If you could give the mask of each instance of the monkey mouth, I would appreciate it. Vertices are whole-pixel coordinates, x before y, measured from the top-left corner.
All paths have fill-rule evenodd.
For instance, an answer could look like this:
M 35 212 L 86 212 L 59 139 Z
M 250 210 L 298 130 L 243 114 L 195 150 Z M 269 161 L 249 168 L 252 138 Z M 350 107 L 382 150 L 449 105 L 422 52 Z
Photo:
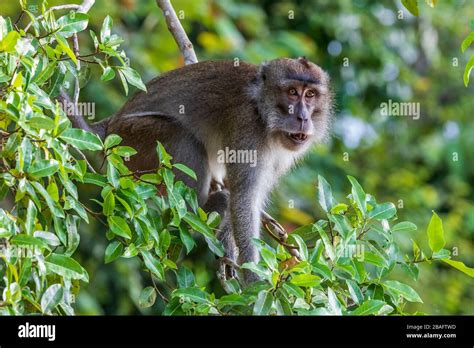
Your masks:
M 307 135 L 309 134 L 301 133 L 286 133 L 287 137 L 295 143 L 298 144 L 302 144 L 306 142 L 309 136 Z

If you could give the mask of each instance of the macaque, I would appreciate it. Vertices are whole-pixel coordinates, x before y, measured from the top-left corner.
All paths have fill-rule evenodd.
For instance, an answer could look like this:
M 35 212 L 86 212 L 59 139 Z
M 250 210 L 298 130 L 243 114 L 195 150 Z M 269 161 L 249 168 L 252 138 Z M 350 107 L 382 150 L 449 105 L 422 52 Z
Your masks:
M 279 179 L 315 143 L 320 142 L 327 137 L 332 111 L 332 98 L 328 75 L 318 66 L 301 57 L 297 59 L 277 59 L 258 65 L 243 63 L 235 66 L 233 61 L 206 61 L 186 66 L 169 72 L 150 81 L 147 85 L 148 92 L 138 92 L 112 117 L 88 127 L 103 137 L 110 134 L 117 134 L 121 136 L 125 145 L 131 146 L 139 152 L 126 163 L 133 170 L 146 170 L 158 167 L 155 150 L 158 139 L 177 163 L 182 163 L 193 169 L 197 175 L 197 182 L 177 172 L 178 178 L 197 191 L 199 203 L 208 211 L 216 211 L 223 217 L 217 233 L 225 248 L 226 257 L 240 264 L 258 261 L 259 255 L 251 240 L 259 236 L 261 213 L 265 207 L 270 192 Z M 258 279 L 254 273 L 244 270 L 244 281 L 248 284 Z M 212 183 L 223 189 L 216 189 Z

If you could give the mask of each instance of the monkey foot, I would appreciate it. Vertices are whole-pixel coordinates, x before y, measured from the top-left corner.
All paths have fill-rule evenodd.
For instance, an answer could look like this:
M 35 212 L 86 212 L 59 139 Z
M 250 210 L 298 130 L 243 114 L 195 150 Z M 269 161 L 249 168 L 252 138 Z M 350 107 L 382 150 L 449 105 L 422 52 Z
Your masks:
M 221 283 L 224 283 L 224 281 L 229 280 L 233 278 L 238 279 L 237 272 L 237 270 L 239 267 L 234 261 L 227 257 L 222 257 L 218 259 L 219 266 L 218 277 L 220 279 Z

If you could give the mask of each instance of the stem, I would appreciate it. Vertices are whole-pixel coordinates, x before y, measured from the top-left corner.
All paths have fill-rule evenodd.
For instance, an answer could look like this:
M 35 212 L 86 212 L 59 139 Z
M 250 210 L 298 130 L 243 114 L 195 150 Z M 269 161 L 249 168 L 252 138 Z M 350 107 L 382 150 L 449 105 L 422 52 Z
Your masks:
M 157 286 L 153 277 L 152 273 L 149 270 L 151 281 L 152 279 L 153 286 L 155 290 L 160 297 L 163 301 L 163 302 L 168 303 L 169 301 L 160 291 Z
M 186 65 L 193 64 L 199 62 L 194 51 L 193 46 L 182 26 L 178 18 L 174 9 L 169 0 L 157 0 L 157 4 L 164 14 L 168 29 L 173 36 L 184 58 Z

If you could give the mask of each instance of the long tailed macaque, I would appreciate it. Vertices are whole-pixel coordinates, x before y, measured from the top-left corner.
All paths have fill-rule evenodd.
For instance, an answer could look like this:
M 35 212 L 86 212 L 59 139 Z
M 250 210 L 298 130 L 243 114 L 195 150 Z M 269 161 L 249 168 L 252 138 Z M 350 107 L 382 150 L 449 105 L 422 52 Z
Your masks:
M 173 70 L 147 83 L 147 92 L 138 92 L 111 118 L 88 127 L 103 137 L 113 133 L 122 136 L 124 144 L 134 147 L 139 152 L 126 163 L 133 170 L 146 170 L 158 167 L 155 150 L 158 139 L 177 163 L 183 163 L 196 171 L 198 182 L 178 173 L 178 178 L 197 190 L 199 202 L 206 210 L 219 212 L 223 218 L 217 235 L 224 245 L 227 257 L 239 264 L 258 260 L 258 253 L 251 240 L 259 236 L 261 212 L 265 206 L 268 195 L 280 176 L 286 172 L 314 143 L 322 140 L 327 136 L 332 110 L 332 99 L 328 75 L 319 67 L 304 58 L 292 59 L 282 58 L 258 65 L 242 63 L 236 64 L 232 61 L 206 61 Z M 258 278 L 251 272 L 243 271 L 246 284 Z M 226 185 L 221 191 L 210 190 L 213 181 Z

